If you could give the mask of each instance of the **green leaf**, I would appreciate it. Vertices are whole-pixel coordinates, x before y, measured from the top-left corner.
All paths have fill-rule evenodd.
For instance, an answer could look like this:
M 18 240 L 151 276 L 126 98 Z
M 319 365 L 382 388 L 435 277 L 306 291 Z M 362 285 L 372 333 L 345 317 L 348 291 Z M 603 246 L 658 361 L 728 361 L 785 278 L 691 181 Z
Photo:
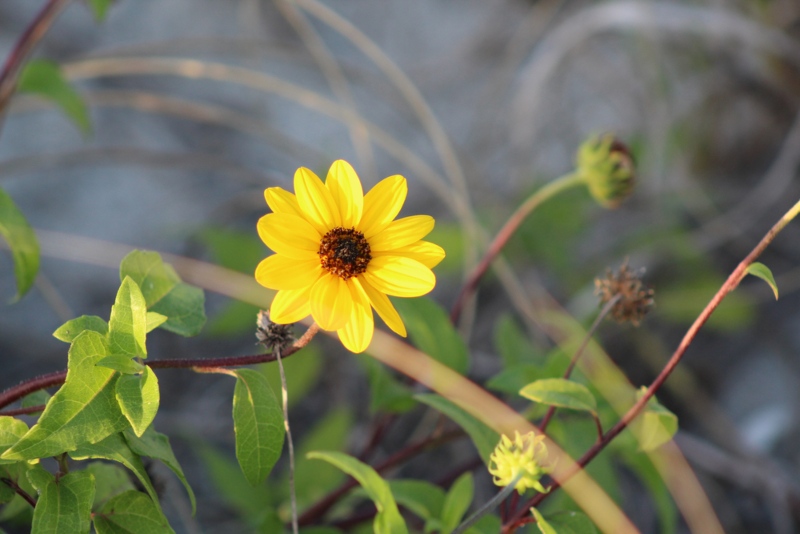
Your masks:
M 81 96 L 65 78 L 58 64 L 48 60 L 37 59 L 29 61 L 23 68 L 19 75 L 17 88 L 18 92 L 32 93 L 51 101 L 61 108 L 67 117 L 80 129 L 83 134 L 88 134 L 91 130 L 91 124 L 87 108 Z
M 764 264 L 759 262 L 754 262 L 747 267 L 746 272 L 763 280 L 770 286 L 773 291 L 776 300 L 778 300 L 779 295 L 778 288 L 771 270 Z
M 187 492 L 191 502 L 193 515 L 195 513 L 196 507 L 196 503 L 195 496 L 173 451 L 167 436 L 158 432 L 151 425 L 142 436 L 137 436 L 131 429 L 127 429 L 122 433 L 132 451 L 142 456 L 148 457 L 159 460 L 163 463 L 179 478 Z
M 28 291 L 34 282 L 39 268 L 39 245 L 35 234 L 22 213 L 17 207 L 11 198 L 4 190 L 0 189 L 0 234 L 7 242 L 12 255 L 17 288 L 17 293 L 13 300 L 18 300 Z
M 389 481 L 390 489 L 398 504 L 406 508 L 419 517 L 427 521 L 441 517 L 445 498 L 445 492 L 439 487 L 427 481 L 411 479 L 395 480 Z
M 168 320 L 168 317 L 165 316 L 156 312 L 148 311 L 146 314 L 146 332 L 149 333 L 150 332 Z
M 502 523 L 499 517 L 495 515 L 487 514 L 478 519 L 478 520 L 475 524 L 466 531 L 466 534 L 495 534 L 501 531 Z
M 385 366 L 368 355 L 357 355 L 358 361 L 366 368 L 370 387 L 370 412 L 375 413 L 379 412 L 402 413 L 408 412 L 416 406 L 411 389 L 407 386 L 399 382 Z
M 97 534 L 129 534 L 136 533 L 159 534 L 174 534 L 165 517 L 148 496 L 135 490 L 131 490 L 120 494 L 107 502 L 99 511 L 94 514 L 94 523 Z
M 121 433 L 116 433 L 95 444 L 87 444 L 69 453 L 70 457 L 75 460 L 96 459 L 103 459 L 115 461 L 122 464 L 134 474 L 159 508 L 158 495 L 140 457 L 128 444 Z
M 263 485 L 252 487 L 245 478 L 239 465 L 231 460 L 226 456 L 200 441 L 198 451 L 220 498 L 251 524 L 261 522 L 269 504 L 272 500 L 272 493 Z
M 84 443 L 95 443 L 110 435 L 127 427 L 128 423 L 120 410 L 114 394 L 118 374 L 112 370 L 94 365 L 109 353 L 104 336 L 92 331 L 84 331 L 72 342 L 68 357 L 68 370 L 65 383 L 49 401 L 39 420 L 20 441 L 2 455 L 2 459 L 31 459 L 52 456 L 75 449 Z
M 418 394 L 414 398 L 443 413 L 459 425 L 469 435 L 485 463 L 488 462 L 488 459 L 500 439 L 500 435 L 460 407 L 456 405 L 451 401 L 445 398 L 435 394 Z
M 93 475 L 95 482 L 95 494 L 92 509 L 96 509 L 111 498 L 125 491 L 135 489 L 131 480 L 125 469 L 118 465 L 109 463 L 95 462 L 87 464 L 85 470 Z
M 461 521 L 473 500 L 474 486 L 472 475 L 470 472 L 466 472 L 455 481 L 446 495 L 443 506 L 441 517 L 443 534 L 448 534 L 461 523 Z
M 547 521 L 552 529 L 559 534 L 596 534 L 597 530 L 594 524 L 584 513 L 576 511 L 566 510 L 548 514 Z
M 10 416 L 0 416 L 0 453 L 4 452 L 19 441 L 28 431 L 28 425 L 23 421 Z
M 81 534 L 89 532 L 90 526 L 91 507 L 95 491 L 93 475 L 85 471 L 75 471 L 62 476 L 57 482 L 51 474 L 51 479 L 43 489 L 36 503 L 31 530 L 31 534 Z
M 285 432 L 282 410 L 265 377 L 257 371 L 249 369 L 240 369 L 234 372 L 238 376 L 233 399 L 233 418 L 236 441 L 236 453 L 237 459 L 247 480 L 254 486 L 264 481 L 281 455 Z
M 462 374 L 466 373 L 469 367 L 469 354 L 465 343 L 453 326 L 447 313 L 436 303 L 432 300 L 427 298 L 415 298 L 413 299 L 394 299 L 393 303 L 407 328 L 409 336 L 416 347 L 438 361 Z
M 334 465 L 356 479 L 376 506 L 377 512 L 373 525 L 375 534 L 407 534 L 408 532 L 405 522 L 400 514 L 389 486 L 373 468 L 343 453 L 327 451 L 308 452 L 307 457 L 324 460 Z
M 520 390 L 526 385 L 534 381 L 545 378 L 545 373 L 539 365 L 531 363 L 521 363 L 519 364 L 514 364 L 502 370 L 487 381 L 486 386 L 487 388 L 504 393 L 518 395 Z
M 534 516 L 536 520 L 536 524 L 541 534 L 559 534 L 557 530 L 550 525 L 536 508 L 531 508 L 531 511 Z
M 660 404 L 653 396 L 648 402 L 643 412 L 633 420 L 629 427 L 638 439 L 641 450 L 646 451 L 654 450 L 672 439 L 678 429 L 678 417 Z M 637 393 L 637 399 L 641 398 L 647 388 L 643 386 Z
M 105 336 L 108 332 L 108 325 L 105 320 L 97 316 L 89 316 L 85 315 L 68 321 L 56 330 L 52 335 L 59 340 L 69 343 L 73 342 L 76 337 L 83 331 L 88 330 L 97 332 Z
M 539 380 L 527 385 L 520 391 L 520 395 L 531 400 L 542 404 L 583 411 L 587 411 L 596 414 L 597 406 L 595 398 L 586 386 L 569 380 L 557 378 Z
M 130 355 L 124 354 L 113 354 L 106 357 L 97 362 L 97 366 L 114 370 L 126 375 L 132 375 L 142 373 L 146 366 L 133 359 Z
M 88 3 L 95 17 L 96 21 L 100 22 L 104 20 L 106 16 L 107 11 L 111 4 L 113 0 L 88 0 Z
M 140 376 L 127 374 L 120 377 L 117 382 L 116 389 L 116 396 L 121 410 L 130 423 L 135 434 L 140 437 L 154 420 L 159 406 L 160 396 L 157 377 L 149 367 L 145 366 Z
M 343 481 L 344 476 L 340 470 L 331 465 L 309 460 L 305 457 L 308 452 L 325 448 L 329 450 L 343 451 L 352 432 L 353 420 L 352 412 L 344 408 L 336 408 L 326 413 L 324 417 L 316 421 L 315 425 L 305 436 L 296 451 L 295 483 L 298 505 L 300 509 L 315 502 L 337 487 Z M 288 488 L 288 473 L 281 487 Z
M 114 354 L 126 354 L 143 358 L 147 357 L 146 344 L 147 312 L 144 297 L 140 289 L 130 276 L 126 276 L 123 280 L 118 291 L 110 316 L 108 337 L 110 351 Z
M 527 336 L 520 328 L 510 314 L 505 313 L 499 318 L 495 324 L 494 333 L 494 343 L 504 363 L 504 367 L 520 364 L 529 364 L 534 359 L 540 357 L 540 353 L 533 348 Z
M 164 315 L 169 318 L 162 326 L 167 330 L 183 336 L 192 336 L 199 333 L 206 321 L 204 309 L 204 294 L 200 289 L 182 282 L 172 266 L 163 262 L 159 254 L 155 252 L 135 250 L 128 254 L 122 261 L 120 267 L 120 279 L 130 276 L 139 286 L 145 299 L 148 310 Z

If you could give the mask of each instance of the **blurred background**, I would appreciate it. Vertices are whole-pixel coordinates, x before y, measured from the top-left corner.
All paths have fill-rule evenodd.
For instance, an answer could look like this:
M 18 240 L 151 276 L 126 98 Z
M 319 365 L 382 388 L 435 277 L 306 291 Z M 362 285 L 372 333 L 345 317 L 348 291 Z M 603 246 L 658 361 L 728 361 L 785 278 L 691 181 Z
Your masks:
M 495 340 L 499 316 L 526 334 L 534 351 L 545 354 L 552 344 L 518 304 L 549 293 L 585 325 L 597 315 L 594 278 L 625 262 L 647 271 L 643 278 L 655 291 L 655 309 L 639 328 L 604 322 L 597 338 L 635 385 L 648 385 L 726 276 L 800 195 L 796 174 L 800 157 L 800 4 L 792 0 L 618 1 L 258 0 L 117 0 L 100 23 L 83 2 L 68 2 L 32 56 L 56 61 L 84 99 L 92 121 L 84 132 L 50 103 L 30 95 L 15 95 L 0 133 L 0 182 L 41 235 L 43 259 L 36 287 L 18 303 L 0 306 L 0 388 L 66 366 L 66 346 L 50 334 L 67 319 L 88 313 L 107 317 L 119 282 L 117 264 L 127 249 L 144 248 L 199 259 L 250 274 L 268 251 L 257 239 L 254 223 L 267 212 L 262 189 L 273 185 L 291 189 L 294 169 L 305 165 L 323 176 L 333 159 L 352 162 L 367 189 L 387 175 L 404 174 L 411 190 L 403 214 L 431 213 L 438 222 L 431 239 L 447 249 L 432 298 L 448 310 L 466 270 L 512 211 L 535 189 L 572 169 L 575 150 L 592 133 L 615 132 L 636 157 L 639 181 L 634 195 L 616 211 L 603 210 L 582 190 L 569 191 L 542 206 L 511 241 L 505 255 L 527 294 L 508 295 L 507 284 L 491 275 L 483 282 L 476 305 L 461 326 L 472 353 L 471 378 L 483 382 L 500 369 Z M 677 443 L 697 473 L 726 532 L 800 532 L 800 296 L 800 225 L 793 223 L 761 258 L 776 275 L 780 301 L 764 283 L 749 277 L 712 317 L 658 398 L 681 419 Z M 178 482 L 164 475 L 166 506 L 177 532 L 238 532 L 255 496 L 235 494 L 229 379 L 162 370 L 162 406 L 156 426 L 169 432 L 201 505 L 193 518 Z M 324 338 L 288 369 L 296 381 L 292 417 L 300 440 L 323 417 L 340 430 L 337 440 L 349 452 L 363 448 L 374 422 L 369 406 L 368 364 Z M 253 334 L 257 307 L 207 291 L 208 326 L 198 338 L 183 339 L 158 330 L 149 336 L 151 358 L 210 357 L 258 352 Z M 666 530 L 656 507 L 621 465 L 614 495 L 644 533 Z M 0 53 L 5 59 L 44 1 L 0 1 Z M 403 476 L 445 472 L 473 455 L 468 443 L 456 443 L 451 450 L 421 457 L 404 468 Z M 419 408 L 396 424 L 376 455 L 394 453 L 393 444 L 430 427 L 432 417 Z M 15 294 L 12 259 L 0 252 L 0 295 L 5 301 Z M 492 495 L 485 473 L 477 502 Z

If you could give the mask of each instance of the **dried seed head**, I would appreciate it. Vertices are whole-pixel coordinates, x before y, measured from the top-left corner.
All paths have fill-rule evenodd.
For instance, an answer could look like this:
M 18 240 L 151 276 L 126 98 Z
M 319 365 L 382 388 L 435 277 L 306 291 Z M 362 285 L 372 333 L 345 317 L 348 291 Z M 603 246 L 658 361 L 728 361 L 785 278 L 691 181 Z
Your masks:
M 618 299 L 611 309 L 610 314 L 618 322 L 630 322 L 637 327 L 641 321 L 654 305 L 654 290 L 644 286 L 640 278 L 645 269 L 634 270 L 628 267 L 627 259 L 616 273 L 608 269 L 605 277 L 595 279 L 595 294 L 600 297 L 600 306 L 604 305 L 619 295 Z
M 580 146 L 576 158 L 576 172 L 582 177 L 594 199 L 603 206 L 610 209 L 616 208 L 633 193 L 636 181 L 634 160 L 628 148 L 610 133 L 591 137 Z
M 281 349 L 294 341 L 291 324 L 286 325 L 273 323 L 270 319 L 268 311 L 260 310 L 257 316 L 257 328 L 256 335 L 258 343 L 262 344 L 270 350 Z

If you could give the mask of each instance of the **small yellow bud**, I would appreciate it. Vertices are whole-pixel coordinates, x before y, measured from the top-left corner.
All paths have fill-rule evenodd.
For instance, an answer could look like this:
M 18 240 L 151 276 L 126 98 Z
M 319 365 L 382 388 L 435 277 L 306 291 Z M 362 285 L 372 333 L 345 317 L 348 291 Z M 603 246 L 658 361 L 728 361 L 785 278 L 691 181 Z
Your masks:
M 611 134 L 604 134 L 591 137 L 579 147 L 576 157 L 576 172 L 582 177 L 594 199 L 603 206 L 610 209 L 616 208 L 631 195 L 635 186 L 635 167 L 633 159 L 628 148 Z
M 508 486 L 519 476 L 521 476 L 514 486 L 521 496 L 529 487 L 543 493 L 547 491 L 539 481 L 541 477 L 549 472 L 551 468 L 541 465 L 548 455 L 543 435 L 535 436 L 533 431 L 522 436 L 515 430 L 515 437 L 513 441 L 504 434 L 490 457 L 489 471 L 493 476 L 494 483 L 499 486 Z

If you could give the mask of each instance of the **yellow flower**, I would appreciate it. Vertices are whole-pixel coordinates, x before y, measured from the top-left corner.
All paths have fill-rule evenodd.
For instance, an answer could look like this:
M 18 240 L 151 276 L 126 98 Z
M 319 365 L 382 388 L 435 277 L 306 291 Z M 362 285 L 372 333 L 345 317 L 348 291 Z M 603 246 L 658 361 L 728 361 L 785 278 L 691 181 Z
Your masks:
M 543 493 L 547 491 L 539 481 L 542 476 L 550 471 L 549 467 L 541 465 L 547 459 L 547 450 L 543 435 L 535 436 L 534 432 L 530 432 L 522 436 L 516 430 L 513 442 L 507 435 L 502 435 L 500 441 L 490 456 L 489 471 L 493 476 L 494 483 L 498 486 L 507 486 L 519 477 L 514 487 L 521 496 L 529 487 Z
M 433 289 L 436 280 L 432 270 L 446 255 L 440 246 L 421 240 L 434 228 L 434 219 L 426 215 L 416 215 L 395 220 L 406 198 L 407 184 L 404 177 L 396 175 L 384 179 L 365 195 L 358 177 L 349 163 L 339 159 L 333 163 L 324 184 L 310 169 L 300 167 L 294 175 L 295 195 L 277 186 L 265 190 L 266 202 L 273 212 L 262 217 L 257 226 L 259 235 L 266 245 L 276 253 L 260 262 L 255 273 L 256 281 L 268 288 L 278 290 L 270 310 L 271 321 L 281 324 L 294 323 L 310 315 L 323 330 L 336 331 L 345 347 L 356 353 L 364 351 L 371 341 L 374 329 L 373 308 L 388 326 L 400 336 L 407 335 L 402 320 L 387 296 L 414 297 L 424 295 Z

